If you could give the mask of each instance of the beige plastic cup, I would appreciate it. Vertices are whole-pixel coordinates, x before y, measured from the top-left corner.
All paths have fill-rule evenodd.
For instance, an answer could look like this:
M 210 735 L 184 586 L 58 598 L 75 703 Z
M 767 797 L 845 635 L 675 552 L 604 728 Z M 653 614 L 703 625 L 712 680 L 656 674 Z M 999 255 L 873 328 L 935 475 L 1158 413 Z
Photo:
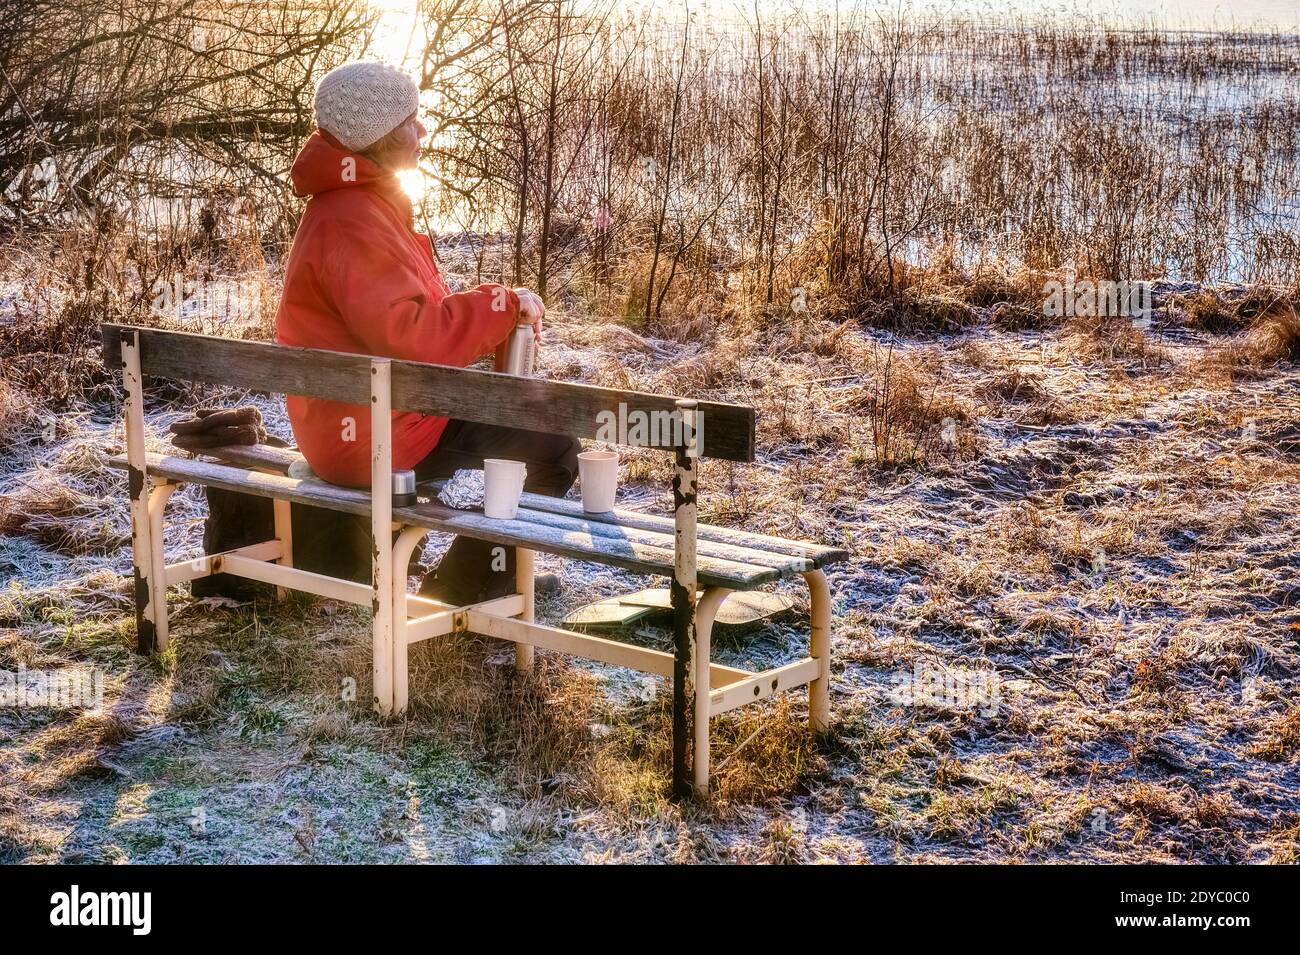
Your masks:
M 619 455 L 615 451 L 586 451 L 578 454 L 580 473 L 583 508 L 586 513 L 603 513 L 613 510 L 618 480 Z
M 505 459 L 484 459 L 485 492 L 484 497 L 484 516 L 495 519 L 511 520 L 516 517 L 526 475 L 526 465 L 522 462 Z

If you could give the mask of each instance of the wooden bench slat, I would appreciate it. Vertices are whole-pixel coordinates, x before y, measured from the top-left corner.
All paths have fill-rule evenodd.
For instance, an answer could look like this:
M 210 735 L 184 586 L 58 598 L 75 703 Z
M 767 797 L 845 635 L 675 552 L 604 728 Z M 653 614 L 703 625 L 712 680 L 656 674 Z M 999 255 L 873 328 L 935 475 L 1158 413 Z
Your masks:
M 491 519 L 478 512 L 457 510 L 438 503 L 424 503 L 408 508 L 393 508 L 394 519 L 455 533 L 463 532 L 477 538 L 503 544 L 518 545 L 578 559 L 609 563 L 639 572 L 671 576 L 674 560 L 671 540 L 658 545 L 633 540 L 598 537 L 579 531 L 550 527 L 527 520 L 528 511 L 520 510 L 521 517 L 511 521 Z M 786 576 L 778 569 L 713 556 L 699 555 L 697 561 L 699 576 L 704 585 L 746 589 Z
M 673 555 L 670 539 L 663 547 L 626 539 L 615 539 L 547 526 L 526 520 L 502 521 L 487 518 L 478 512 L 460 511 L 432 503 L 393 509 L 393 520 L 448 533 L 461 533 L 490 542 L 525 547 L 575 559 L 601 562 L 643 574 L 672 575 Z M 203 461 L 149 452 L 145 465 L 152 476 L 219 487 L 227 490 L 321 506 L 365 516 L 370 512 L 370 492 L 332 485 L 318 479 L 302 480 Z M 698 574 L 701 585 L 747 590 L 786 575 L 774 568 L 701 555 L 698 560 Z M 126 458 L 120 455 L 109 458 L 111 466 L 126 470 Z
M 199 454 L 216 458 L 226 463 L 250 469 L 286 474 L 294 463 L 305 460 L 300 452 L 286 448 L 278 448 L 260 443 L 259 445 L 234 445 L 202 450 Z
M 625 539 L 645 543 L 652 546 L 672 546 L 672 537 L 656 531 L 561 514 L 527 507 L 521 499 L 520 513 L 531 523 L 588 534 L 592 536 L 613 540 Z M 759 549 L 745 548 L 708 540 L 697 532 L 697 554 L 767 567 L 781 571 L 785 577 L 814 569 L 812 562 L 804 558 L 785 555 Z
M 707 542 L 808 561 L 811 570 L 846 559 L 849 555 L 847 550 L 758 534 L 719 525 L 698 524 L 697 535 L 701 547 Z M 644 512 L 621 509 L 605 514 L 593 514 L 583 511 L 581 502 L 525 492 L 521 497 L 521 505 L 533 510 L 582 519 L 595 523 L 603 523 L 618 528 L 630 528 L 672 535 L 674 527 L 672 519 Z
M 675 411 L 674 397 L 393 359 L 391 376 L 393 409 L 590 438 L 600 437 L 601 413 L 661 414 Z M 102 325 L 104 361 L 110 369 L 121 367 L 121 335 L 135 333 L 139 335 L 142 373 L 149 375 L 368 405 L 370 401 L 370 356 L 111 324 Z M 755 411 L 751 407 L 699 400 L 697 407 L 703 419 L 701 456 L 750 462 L 754 456 Z
M 711 543 L 806 560 L 816 569 L 846 559 L 850 555 L 843 549 L 775 537 L 717 525 L 700 524 L 697 528 L 698 546 L 704 548 Z M 601 523 L 620 530 L 630 528 L 672 536 L 674 528 L 671 518 L 618 508 L 610 514 L 589 514 L 583 510 L 580 502 L 527 492 L 521 496 L 521 505 L 534 512 L 543 512 L 592 523 Z M 285 474 L 292 463 L 306 460 L 297 451 L 259 446 L 234 446 L 205 450 L 204 454 L 242 466 L 276 470 Z M 431 481 L 420 484 L 421 490 L 441 488 L 443 481 Z M 715 556 L 727 556 L 723 551 L 717 551 Z

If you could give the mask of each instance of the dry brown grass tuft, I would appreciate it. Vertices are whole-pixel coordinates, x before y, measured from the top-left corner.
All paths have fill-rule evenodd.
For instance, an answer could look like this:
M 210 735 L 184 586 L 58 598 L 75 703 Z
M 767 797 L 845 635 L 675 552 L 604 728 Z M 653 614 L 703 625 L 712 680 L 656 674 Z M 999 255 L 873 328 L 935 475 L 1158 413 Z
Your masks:
M 1177 686 L 1178 682 L 1176 670 L 1176 666 L 1167 655 L 1145 656 L 1134 665 L 1132 684 L 1135 691 L 1156 694 L 1163 693 Z
M 1247 346 L 1258 361 L 1270 364 L 1280 362 L 1300 360 L 1300 316 L 1293 305 L 1284 305 L 1260 316 L 1254 321 L 1247 335 Z
M 980 395 L 987 400 L 994 399 L 1006 402 L 1021 403 L 1043 401 L 1047 397 L 1043 390 L 1043 379 L 1041 375 L 1018 369 L 1013 369 L 995 376 L 980 388 Z
M 589 765 L 601 727 L 609 722 L 603 713 L 605 706 L 590 676 L 542 655 L 531 678 L 518 677 L 513 671 L 513 653 L 503 655 L 501 646 L 483 638 L 465 636 L 421 643 L 413 652 L 411 663 L 411 720 L 444 728 L 514 776 L 512 782 L 533 798 L 544 794 L 562 780 L 571 779 L 577 767 Z
M 818 749 L 818 740 L 808 727 L 806 714 L 789 695 L 783 695 L 770 704 L 743 708 L 715 722 L 713 731 L 714 763 L 713 795 L 718 805 L 729 806 L 759 803 L 796 792 L 824 774 L 828 768 L 825 757 Z
M 1251 749 L 1251 754 L 1272 762 L 1281 762 L 1291 760 L 1300 750 L 1300 705 L 1292 705 L 1286 712 L 1275 718 L 1263 727 Z
M 1215 334 L 1235 333 L 1245 327 L 1245 323 L 1238 311 L 1223 301 L 1217 293 L 1208 288 L 1192 294 L 1172 296 L 1169 306 L 1183 312 L 1189 325 Z
M 58 553 L 78 554 L 109 553 L 129 543 L 129 533 L 109 519 L 110 510 L 104 501 L 67 486 L 56 473 L 43 469 L 24 481 L 19 489 L 0 496 L 0 536 L 27 536 Z
M 942 460 L 956 460 L 975 456 L 978 452 L 978 442 L 973 428 L 966 427 L 974 418 L 973 413 L 942 384 L 938 374 L 916 359 L 898 352 L 891 346 L 873 349 L 869 360 L 870 382 L 853 405 L 867 420 L 870 430 L 872 458 L 879 467 L 922 466 Z
M 962 299 L 972 305 L 984 308 L 1010 307 L 1030 310 L 1036 314 L 1041 322 L 1043 315 L 1042 303 L 1043 299 L 1042 284 L 1043 277 L 1027 269 L 1017 269 L 1010 274 L 1003 268 L 977 268 L 973 275 L 965 276 L 958 286 Z
M 1199 827 L 1205 829 L 1223 827 L 1231 822 L 1235 809 L 1232 797 L 1225 793 L 1198 793 L 1192 798 L 1191 815 Z
M 612 285 L 619 290 L 619 297 L 606 302 L 621 321 L 636 331 L 680 342 L 707 340 L 718 327 L 721 317 L 734 314 L 726 283 L 720 281 L 713 263 L 685 259 L 674 265 L 661 259 L 656 266 L 656 285 L 652 299 L 647 300 L 653 256 L 646 251 L 628 254 L 621 262 Z M 671 285 L 664 286 L 670 271 L 672 275 Z
M 1002 303 L 993 307 L 990 317 L 991 324 L 995 327 L 1009 332 L 1042 330 L 1050 324 L 1040 305 L 1036 307 L 1007 303 Z
M 1278 364 L 1300 360 L 1300 315 L 1295 302 L 1273 298 L 1267 309 L 1254 317 L 1245 331 L 1224 344 L 1206 351 L 1190 370 L 1195 374 L 1205 374 L 1216 380 L 1229 383 L 1241 379 L 1259 379 L 1267 376 L 1272 368 Z
M 805 835 L 797 826 L 784 820 L 774 819 L 766 825 L 762 834 L 763 843 L 758 859 L 763 863 L 774 865 L 797 865 L 805 862 L 807 852 Z
M 4 434 L 13 436 L 36 426 L 39 416 L 36 404 L 26 390 L 17 387 L 0 377 L 0 429 Z
M 1063 338 L 1065 346 L 1075 356 L 1083 361 L 1105 363 L 1118 362 L 1137 365 L 1145 369 L 1166 366 L 1170 361 L 1169 352 L 1152 343 L 1144 331 L 1134 326 L 1132 319 L 1122 317 L 1077 317 L 1070 320 L 1066 327 Z
M 976 326 L 982 319 L 982 312 L 956 295 L 946 293 L 926 293 L 888 299 L 869 306 L 861 316 L 869 326 L 907 335 L 959 332 Z

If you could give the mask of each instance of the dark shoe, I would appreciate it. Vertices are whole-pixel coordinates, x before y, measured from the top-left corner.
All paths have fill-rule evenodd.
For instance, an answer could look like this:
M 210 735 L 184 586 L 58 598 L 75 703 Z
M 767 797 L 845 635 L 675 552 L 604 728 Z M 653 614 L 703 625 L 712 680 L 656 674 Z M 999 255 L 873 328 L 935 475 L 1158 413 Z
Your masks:
M 450 585 L 447 581 L 439 580 L 434 572 L 430 572 L 423 580 L 419 589 L 419 595 L 451 606 L 460 607 L 480 602 L 482 598 L 477 592 L 471 593 L 460 590 Z
M 464 606 L 508 595 L 513 589 L 501 594 L 487 594 L 480 590 L 469 592 L 459 589 L 436 577 L 436 573 L 429 573 L 422 582 L 419 594 L 442 603 L 458 606 Z M 557 574 L 548 573 L 534 576 L 534 597 L 548 597 L 559 593 L 563 587 Z

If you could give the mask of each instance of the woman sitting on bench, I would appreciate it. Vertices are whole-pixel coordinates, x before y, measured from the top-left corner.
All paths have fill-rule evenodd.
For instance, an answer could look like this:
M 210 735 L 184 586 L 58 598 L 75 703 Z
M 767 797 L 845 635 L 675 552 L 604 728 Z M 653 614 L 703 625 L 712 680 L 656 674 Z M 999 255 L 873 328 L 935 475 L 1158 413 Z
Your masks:
M 539 342 L 544 306 L 535 292 L 490 284 L 451 294 L 435 265 L 430 237 L 414 231 L 412 206 L 395 173 L 416 166 L 425 129 L 417 119 L 418 88 L 406 74 L 378 62 L 352 62 L 336 68 L 320 80 L 314 100 L 317 127 L 292 165 L 294 192 L 309 199 L 290 252 L 277 319 L 277 340 L 282 344 L 463 367 L 501 347 L 522 317 L 531 319 Z M 502 457 L 527 463 L 526 490 L 562 497 L 576 480 L 578 443 L 574 438 L 404 412 L 392 416 L 393 469 L 414 469 L 420 481 L 448 477 L 458 468 L 481 468 L 484 457 Z M 286 407 L 300 450 L 319 478 L 345 486 L 370 486 L 369 408 L 291 395 Z M 503 568 L 497 545 L 457 537 L 421 592 L 459 606 L 513 593 L 515 585 L 514 550 L 508 547 Z

